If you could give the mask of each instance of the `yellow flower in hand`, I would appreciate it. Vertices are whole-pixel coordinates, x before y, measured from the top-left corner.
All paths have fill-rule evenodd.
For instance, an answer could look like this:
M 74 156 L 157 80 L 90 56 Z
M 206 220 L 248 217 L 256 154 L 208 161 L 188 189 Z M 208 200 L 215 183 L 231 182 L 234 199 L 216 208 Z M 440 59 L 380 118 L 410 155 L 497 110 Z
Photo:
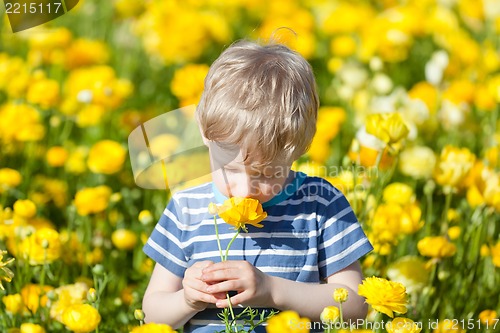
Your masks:
M 376 311 L 383 313 L 393 318 L 395 312 L 402 314 L 407 312 L 406 304 L 408 303 L 406 291 L 405 287 L 400 283 L 376 277 L 369 277 L 364 279 L 362 284 L 359 285 L 358 294 L 366 298 L 366 303 L 370 304 Z
M 259 223 L 267 217 L 267 213 L 263 211 L 262 206 L 258 200 L 250 198 L 232 197 L 224 202 L 222 206 L 216 208 L 220 217 L 227 223 L 235 227 L 238 231 L 240 228 L 247 232 L 246 225 L 249 224 L 259 228 L 264 227 Z

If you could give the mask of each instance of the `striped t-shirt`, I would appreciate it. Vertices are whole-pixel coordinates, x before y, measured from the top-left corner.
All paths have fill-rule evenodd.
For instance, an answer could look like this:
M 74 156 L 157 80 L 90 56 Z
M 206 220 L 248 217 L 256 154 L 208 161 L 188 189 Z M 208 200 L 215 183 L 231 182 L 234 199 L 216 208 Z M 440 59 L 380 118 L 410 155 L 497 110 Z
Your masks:
M 322 178 L 308 176 L 298 171 L 291 182 L 277 195 L 262 205 L 268 217 L 262 222 L 263 228 L 258 228 L 248 225 L 248 233 L 242 232 L 233 243 L 230 250 L 228 260 L 246 260 L 263 272 L 270 275 L 307 283 L 318 283 L 333 274 L 348 266 L 373 249 L 356 218 L 350 205 L 342 193 Z M 174 194 L 144 248 L 144 252 L 158 263 L 177 276 L 183 278 L 185 270 L 197 261 L 210 260 L 216 262 L 221 261 L 216 241 L 213 216 L 208 212 L 208 205 L 212 202 L 220 204 L 227 199 L 217 189 L 212 182 Z M 185 325 L 184 332 L 212 332 L 225 329 L 213 308 L 199 313 Z M 217 216 L 218 227 L 223 251 L 236 231 Z

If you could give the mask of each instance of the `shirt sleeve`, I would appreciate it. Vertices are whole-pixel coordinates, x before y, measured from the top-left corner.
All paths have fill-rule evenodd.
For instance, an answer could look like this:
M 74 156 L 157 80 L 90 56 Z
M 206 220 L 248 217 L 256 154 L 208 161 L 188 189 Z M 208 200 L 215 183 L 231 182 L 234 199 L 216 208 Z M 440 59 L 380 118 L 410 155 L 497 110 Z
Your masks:
M 319 272 L 322 279 L 325 279 L 331 275 L 345 268 L 369 252 L 373 250 L 373 248 L 361 227 L 349 203 L 345 197 L 341 192 L 330 185 L 333 191 L 324 210 L 319 218 L 318 260 Z
M 187 260 L 181 242 L 182 237 L 183 225 L 179 219 L 179 210 L 177 206 L 176 201 L 172 198 L 143 248 L 143 251 L 152 259 L 174 274 L 182 278 L 187 267 Z

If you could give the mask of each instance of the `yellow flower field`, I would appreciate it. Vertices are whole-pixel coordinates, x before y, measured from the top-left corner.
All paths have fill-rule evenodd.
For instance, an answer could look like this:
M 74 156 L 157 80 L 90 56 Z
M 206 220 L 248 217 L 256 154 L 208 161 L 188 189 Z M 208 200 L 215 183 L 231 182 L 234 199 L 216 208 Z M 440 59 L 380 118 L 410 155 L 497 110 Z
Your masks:
M 321 103 L 316 134 L 309 152 L 294 163 L 294 169 L 325 178 L 346 194 L 375 250 L 361 260 L 366 279 L 359 291 L 371 306 L 366 323 L 383 319 L 393 323 L 377 332 L 494 332 L 500 330 L 500 0 L 247 0 L 219 1 L 143 0 L 83 0 L 67 14 L 42 25 L 13 34 L 6 12 L 0 12 L 0 332 L 173 332 L 167 325 L 141 325 L 141 301 L 154 264 L 141 250 L 167 203 L 169 191 L 144 189 L 136 184 L 129 156 L 128 135 L 143 123 L 169 111 L 198 103 L 210 64 L 231 42 L 243 38 L 284 43 L 303 55 L 314 67 Z M 288 310 L 268 320 L 268 332 L 306 332 L 304 325 L 294 330 L 287 322 L 305 323 L 308 319 Z M 150 155 L 164 157 L 172 147 L 182 147 L 182 138 L 166 133 L 150 143 Z M 184 165 L 176 177 L 187 181 L 197 165 Z M 324 315 L 332 324 L 342 314 L 332 307 Z M 237 222 L 247 209 L 242 206 L 242 212 L 224 212 Z M 248 218 L 262 223 L 265 212 L 258 212 Z M 192 110 L 186 107 L 179 122 L 192 117 Z M 372 327 L 358 327 L 353 332 L 371 331 Z M 406 330 L 397 330 L 397 324 L 409 324 Z

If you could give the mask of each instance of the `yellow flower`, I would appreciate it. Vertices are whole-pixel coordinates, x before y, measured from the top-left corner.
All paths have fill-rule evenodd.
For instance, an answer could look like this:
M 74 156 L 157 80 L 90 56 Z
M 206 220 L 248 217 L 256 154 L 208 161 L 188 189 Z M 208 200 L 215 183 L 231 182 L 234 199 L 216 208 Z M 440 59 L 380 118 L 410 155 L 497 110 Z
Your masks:
M 32 284 L 28 284 L 23 287 L 20 292 L 22 299 L 23 304 L 33 313 L 36 313 L 39 307 L 39 306 L 46 307 L 48 300 L 47 293 L 55 288 L 46 285 L 42 288 L 40 285 Z
M 489 310 L 483 310 L 478 316 L 481 322 L 482 323 L 486 325 L 492 326 L 496 323 L 494 322 L 498 322 L 498 315 L 496 311 L 495 310 L 491 310 L 487 309 Z
M 148 323 L 141 326 L 134 327 L 130 333 L 175 333 L 176 331 L 172 329 L 169 325 L 163 324 L 152 323 Z
M 400 155 L 399 167 L 401 172 L 406 175 L 419 179 L 427 179 L 432 177 L 432 176 L 436 161 L 435 153 L 429 148 L 424 146 L 413 146 L 415 147 L 408 148 L 402 151 Z
M 492 257 L 493 264 L 497 267 L 500 267 L 500 242 L 499 240 L 496 244 L 496 245 L 490 247 L 490 253 Z
M 29 323 L 22 323 L 20 327 L 20 333 L 44 333 L 46 332 L 44 328 L 41 326 L 37 324 Z
M 448 145 L 447 144 L 442 151 L 438 162 L 436 168 L 434 176 L 438 184 L 455 188 L 460 186 L 473 166 L 475 161 L 475 156 L 466 148 L 458 148 Z
M 30 265 L 38 265 L 50 263 L 58 259 L 60 256 L 61 245 L 58 232 L 49 228 L 44 227 L 39 229 L 21 241 L 19 248 L 19 255 L 23 258 L 29 260 Z
M 87 163 L 90 170 L 95 173 L 112 174 L 120 171 L 122 167 L 125 160 L 126 154 L 126 150 L 118 143 L 114 141 L 108 140 L 103 140 L 93 145 L 90 151 Z
M 109 58 L 109 53 L 107 47 L 105 43 L 98 40 L 82 39 L 75 39 L 71 44 L 66 50 L 66 68 L 71 69 L 78 67 L 93 65 L 98 65 L 103 64 L 107 62 Z
M 465 330 L 460 329 L 460 325 L 456 325 L 456 321 L 451 319 L 444 319 L 439 321 L 438 326 L 437 328 L 433 330 L 433 333 L 445 333 L 450 332 L 465 333 Z
M 438 96 L 438 92 L 436 87 L 425 81 L 416 84 L 412 87 L 408 93 L 408 96 L 413 99 L 419 99 L 423 101 L 426 105 L 428 109 L 431 114 L 435 114 L 437 110 Z
M 1 250 L 0 253 L 0 289 L 5 291 L 2 281 L 11 282 L 12 279 L 14 275 L 14 274 L 9 268 L 5 267 L 10 264 L 14 261 L 14 258 L 9 259 L 4 262 L 3 260 L 3 256 L 8 253 L 6 252 L 8 251 Z
M 14 209 L 14 213 L 18 216 L 22 218 L 29 219 L 35 216 L 37 211 L 36 206 L 32 201 L 28 200 L 18 200 L 14 203 L 13 207 Z
M 393 318 L 394 316 L 394 312 L 402 314 L 407 312 L 406 306 L 408 302 L 405 288 L 401 283 L 390 281 L 377 277 L 369 277 L 364 279 L 362 284 L 359 285 L 358 290 L 358 294 L 366 298 L 366 303 L 370 304 L 374 310 L 385 314 Z
M 334 290 L 333 297 L 334 301 L 340 303 L 347 301 L 348 297 L 348 290 L 344 288 L 337 288 Z
M 50 310 L 50 314 L 51 318 L 55 319 L 62 322 L 62 317 L 65 310 L 70 306 L 76 304 L 83 304 L 88 288 L 88 284 L 83 282 L 78 282 L 74 284 L 64 285 L 59 287 L 54 290 L 54 292 L 57 296 L 57 300 L 51 305 Z
M 101 321 L 101 317 L 99 313 L 95 308 L 88 304 L 76 304 L 72 305 L 65 309 L 62 315 L 62 321 L 65 326 L 70 330 L 76 333 L 85 333 L 90 332 L 95 330 Z
M 227 223 L 235 227 L 235 229 L 242 229 L 247 232 L 246 225 L 249 224 L 259 228 L 264 227 L 259 223 L 267 217 L 267 213 L 263 211 L 262 206 L 258 200 L 250 198 L 233 197 L 224 201 L 223 205 L 217 208 L 219 216 Z
M 375 166 L 379 154 L 383 151 L 379 167 L 382 169 L 387 169 L 392 164 L 393 158 L 385 148 L 386 144 L 375 136 L 368 134 L 364 128 L 360 128 L 356 134 L 356 138 L 352 142 L 347 156 L 354 162 L 363 166 L 368 167 Z
M 2 302 L 4 303 L 6 311 L 11 313 L 12 314 L 16 314 L 20 313 L 23 309 L 24 305 L 22 301 L 21 295 L 18 292 L 17 294 L 7 295 L 2 297 Z
M 424 288 L 428 282 L 429 275 L 430 271 L 426 266 L 423 260 L 416 256 L 406 256 L 399 259 L 395 262 L 389 265 L 387 269 L 387 276 L 393 281 L 402 283 L 406 288 L 408 293 L 418 292 Z
M 448 241 L 445 237 L 439 236 L 434 237 L 426 237 L 422 239 L 417 243 L 417 247 L 420 254 L 424 256 L 436 258 L 441 258 L 453 256 L 456 252 L 456 246 Z
M 124 18 L 128 18 L 138 16 L 144 9 L 145 4 L 144 3 L 133 0 L 117 0 L 113 2 L 114 6 L 115 9 L 120 16 L 120 17 Z
M 127 229 L 118 229 L 113 232 L 111 238 L 112 242 L 118 249 L 123 250 L 132 250 L 135 246 L 138 240 L 137 236 L 134 232 Z
M 267 333 L 305 333 L 309 332 L 309 326 L 310 322 L 308 318 L 301 318 L 296 312 L 292 311 L 283 311 L 273 316 L 267 321 L 268 325 L 266 329 Z
M 150 211 L 148 210 L 143 210 L 139 213 L 138 220 L 139 220 L 141 224 L 146 225 L 150 224 L 153 220 L 153 217 Z
M 85 157 L 87 153 L 86 149 L 83 147 L 79 147 L 70 153 L 70 154 L 66 163 L 65 168 L 66 171 L 73 174 L 80 174 L 86 171 L 86 168 Z
M 334 323 L 340 316 L 340 311 L 338 307 L 334 306 L 329 306 L 325 307 L 320 315 L 320 318 L 323 323 Z
M 39 105 L 45 109 L 56 106 L 59 101 L 59 83 L 54 80 L 42 78 L 31 83 L 28 89 L 26 98 L 28 102 Z
M 181 107 L 193 104 L 198 104 L 204 87 L 204 80 L 208 72 L 209 68 L 206 64 L 189 64 L 177 70 L 176 70 L 170 86 L 173 94 L 179 99 Z
M 341 57 L 348 57 L 352 55 L 356 52 L 357 45 L 355 40 L 352 36 L 344 35 L 336 37 L 331 41 L 330 48 L 332 54 Z
M 458 239 L 461 233 L 461 228 L 458 226 L 453 226 L 449 228 L 447 232 L 450 239 L 450 240 L 454 240 Z
M 46 154 L 46 159 L 48 164 L 53 167 L 59 167 L 64 166 L 65 163 L 68 158 L 68 152 L 64 147 L 58 146 L 54 146 L 49 149 Z
M 369 134 L 373 135 L 379 139 L 390 145 L 398 142 L 407 137 L 409 132 L 408 128 L 403 121 L 402 116 L 398 113 L 384 113 L 380 114 L 373 114 L 368 116 L 366 120 L 366 130 Z
M 16 170 L 9 168 L 1 168 L 0 171 L 0 193 L 2 193 L 3 189 L 6 188 L 12 188 L 16 187 L 21 183 L 22 179 L 22 177 L 20 173 Z
M 414 202 L 415 198 L 415 195 L 413 191 L 413 188 L 406 184 L 402 183 L 397 183 L 397 182 L 386 186 L 386 187 L 383 191 L 383 198 L 385 202 L 390 203 L 394 203 L 404 205 Z
M 111 189 L 104 185 L 92 188 L 85 188 L 81 190 L 76 193 L 74 203 L 77 209 L 78 214 L 85 216 L 94 213 L 99 213 L 103 211 L 108 207 L 109 201 L 111 194 Z
M 0 107 L 0 119 L 3 119 L 0 123 L 0 142 L 2 141 L 7 143 L 18 142 L 37 141 L 42 139 L 45 134 L 45 128 L 41 120 L 39 112 L 33 107 L 31 105 L 23 104 L 7 103 Z
M 401 317 L 397 317 L 386 325 L 387 332 L 390 333 L 419 333 L 422 329 L 417 323 L 413 322 L 413 320 L 407 318 Z
M 488 246 L 489 245 L 483 244 L 480 249 L 480 255 L 483 257 L 489 256 L 490 254 L 490 250 Z

